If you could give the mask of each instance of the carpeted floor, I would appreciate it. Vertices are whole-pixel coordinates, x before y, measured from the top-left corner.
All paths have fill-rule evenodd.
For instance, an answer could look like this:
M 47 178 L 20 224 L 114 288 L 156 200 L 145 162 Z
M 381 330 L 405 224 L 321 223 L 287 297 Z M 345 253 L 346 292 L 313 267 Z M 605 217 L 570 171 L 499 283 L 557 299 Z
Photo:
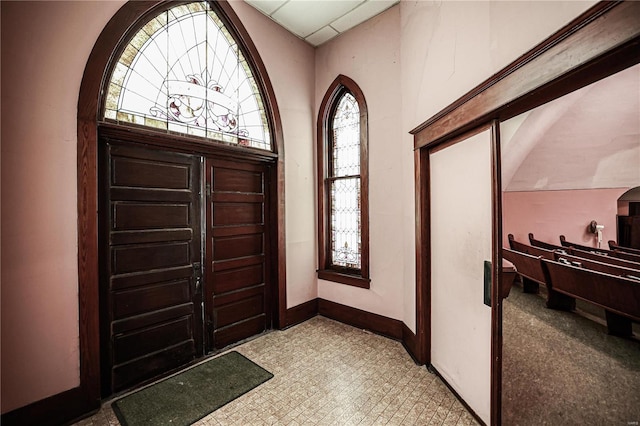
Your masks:
M 637 325 L 634 324 L 635 338 L 626 339 L 608 335 L 604 320 L 592 314 L 602 314 L 589 305 L 579 304 L 577 313 L 550 310 L 545 307 L 545 295 L 524 294 L 520 286 L 514 286 L 509 297 L 505 299 L 503 315 L 503 425 L 637 425 L 640 420 L 640 343 Z

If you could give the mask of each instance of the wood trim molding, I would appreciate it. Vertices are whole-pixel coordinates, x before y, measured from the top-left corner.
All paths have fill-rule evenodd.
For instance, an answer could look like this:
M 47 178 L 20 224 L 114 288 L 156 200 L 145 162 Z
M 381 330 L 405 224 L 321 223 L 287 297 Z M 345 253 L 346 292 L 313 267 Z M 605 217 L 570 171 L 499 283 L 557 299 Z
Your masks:
M 85 416 L 89 415 L 99 408 L 99 400 L 98 405 L 94 405 L 95 401 L 91 400 L 90 395 L 85 394 L 81 387 L 77 387 L 35 402 L 28 405 L 3 414 L 0 418 L 0 423 L 5 426 L 18 426 L 31 425 L 56 426 L 62 424 L 66 424 Z M 87 410 L 88 405 L 93 408 Z
M 418 149 L 433 144 L 493 119 L 503 121 L 628 67 L 640 61 L 640 2 L 600 2 L 547 39 L 410 132 L 414 137 L 414 148 Z
M 319 299 L 315 298 L 291 308 L 287 309 L 287 319 L 284 327 L 288 327 L 299 324 L 312 318 L 318 315 L 318 300 Z
M 402 331 L 403 321 L 390 318 L 334 302 L 318 298 L 318 313 L 323 316 L 343 323 L 355 327 L 371 331 L 377 334 L 397 340 L 401 340 L 403 336 Z
M 417 228 L 415 236 L 416 286 L 416 346 L 414 352 L 414 356 L 420 364 L 429 364 L 431 351 L 431 255 L 430 210 L 429 206 L 430 194 L 430 184 L 429 180 L 430 172 L 429 151 L 425 150 L 414 151 L 415 197 L 415 211 Z
M 418 340 L 417 335 L 410 330 L 404 322 L 402 324 L 402 343 L 405 349 L 412 358 L 416 364 L 420 365 L 424 365 L 424 362 L 421 361 L 418 356 L 419 349 L 418 344 Z
M 504 277 L 502 273 L 502 199 L 501 166 L 500 126 L 498 121 L 494 119 L 491 128 L 492 198 L 492 236 L 491 301 L 491 381 L 490 414 L 491 422 L 498 425 L 502 424 L 502 341 L 502 310 L 503 300 L 501 288 Z

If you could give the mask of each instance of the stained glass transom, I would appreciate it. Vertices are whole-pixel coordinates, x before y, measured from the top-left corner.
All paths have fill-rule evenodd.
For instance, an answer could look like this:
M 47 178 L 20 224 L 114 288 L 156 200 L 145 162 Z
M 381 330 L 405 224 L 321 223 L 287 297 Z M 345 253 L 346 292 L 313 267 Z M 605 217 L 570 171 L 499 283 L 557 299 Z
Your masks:
M 348 91 L 340 99 L 336 107 L 332 122 L 332 131 L 329 185 L 330 198 L 331 258 L 332 265 L 353 269 L 361 269 L 361 194 L 360 171 L 360 114 L 357 101 Z
M 261 95 L 248 63 L 237 43 L 216 14 L 205 1 L 176 6 L 159 14 L 139 30 L 128 44 L 117 63 L 112 74 L 106 99 L 104 118 L 212 139 L 217 141 L 269 150 L 272 149 L 269 128 Z

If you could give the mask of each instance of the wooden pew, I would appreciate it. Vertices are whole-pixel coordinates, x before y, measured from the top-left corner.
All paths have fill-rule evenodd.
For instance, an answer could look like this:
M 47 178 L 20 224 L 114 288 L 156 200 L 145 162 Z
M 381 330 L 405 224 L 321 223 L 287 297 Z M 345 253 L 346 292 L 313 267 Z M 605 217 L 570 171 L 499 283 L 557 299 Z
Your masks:
M 536 256 L 541 256 L 548 259 L 553 260 L 554 258 L 553 254 L 553 250 L 543 248 L 534 246 L 516 241 L 513 234 L 508 234 L 508 239 L 510 247 L 513 250 L 525 253 Z
M 640 269 L 635 269 L 598 261 L 576 256 L 569 254 L 565 254 L 555 251 L 557 252 L 553 252 L 555 261 L 565 263 L 595 271 L 609 274 L 617 276 L 636 276 L 640 277 Z
M 549 294 L 547 305 L 550 308 L 567 310 L 571 305 L 570 301 L 579 298 L 599 306 L 605 309 L 608 330 L 610 334 L 627 337 L 632 334 L 631 321 L 640 322 L 640 281 L 629 278 L 616 276 L 573 266 L 541 258 L 542 267 L 546 277 Z
M 535 239 L 533 233 L 529 233 L 528 235 L 530 243 L 533 246 L 550 250 L 562 249 L 564 247 L 545 242 Z
M 572 247 L 580 250 L 587 251 L 591 251 L 598 252 L 604 254 L 611 255 L 612 251 L 607 249 L 601 248 L 597 248 L 578 244 L 567 241 L 564 235 L 559 235 L 560 242 L 562 247 Z
M 636 269 L 640 269 L 640 263 L 633 262 L 615 257 L 610 256 L 596 252 L 582 250 L 571 247 L 565 247 L 565 251 L 572 255 L 600 262 L 607 263 L 618 266 L 627 268 Z
M 570 242 L 567 241 L 564 235 L 560 235 L 560 242 L 563 247 L 572 247 L 576 249 L 586 251 L 590 251 L 630 261 L 640 263 L 640 254 L 636 254 L 615 250 L 611 250 L 586 246 Z
M 640 249 L 637 249 L 618 245 L 615 241 L 609 239 L 608 243 L 611 250 L 615 251 L 628 252 L 628 253 L 640 255 Z
M 537 259 L 541 257 L 554 260 L 554 252 L 543 248 L 533 246 L 516 241 L 513 234 L 508 234 L 508 239 L 511 250 L 505 254 L 506 249 L 503 249 L 503 257 L 515 265 L 517 272 L 522 276 L 523 290 L 526 293 L 539 293 L 539 284 L 545 285 L 545 279 L 539 261 L 533 262 L 532 259 Z M 519 256 L 518 253 L 525 254 L 529 256 Z M 521 273 L 522 269 L 526 273 Z
M 540 263 L 540 257 L 523 252 L 505 248 L 502 248 L 502 257 L 512 263 L 515 267 L 517 273 L 521 276 L 523 284 L 523 291 L 526 293 L 539 293 L 539 284 L 546 285 L 545 276 Z

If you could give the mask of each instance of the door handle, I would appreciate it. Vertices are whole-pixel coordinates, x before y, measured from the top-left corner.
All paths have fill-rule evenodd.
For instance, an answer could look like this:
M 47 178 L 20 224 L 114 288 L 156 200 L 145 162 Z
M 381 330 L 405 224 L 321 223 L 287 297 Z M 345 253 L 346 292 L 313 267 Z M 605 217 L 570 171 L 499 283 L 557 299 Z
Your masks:
M 195 286 L 194 293 L 197 294 L 199 293 L 201 288 L 202 272 L 202 266 L 201 262 L 194 262 L 192 265 L 193 269 L 193 273 Z

